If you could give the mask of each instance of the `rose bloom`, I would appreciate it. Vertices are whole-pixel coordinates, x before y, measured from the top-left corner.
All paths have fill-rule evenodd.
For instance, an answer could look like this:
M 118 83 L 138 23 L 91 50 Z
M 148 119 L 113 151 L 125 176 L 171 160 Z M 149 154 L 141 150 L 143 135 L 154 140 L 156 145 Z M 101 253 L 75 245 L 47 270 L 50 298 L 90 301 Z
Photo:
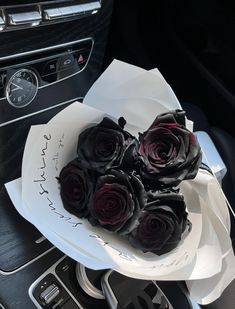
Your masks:
M 98 124 L 83 131 L 79 136 L 77 149 L 78 159 L 80 165 L 86 168 L 94 170 L 101 173 L 105 173 L 105 171 L 115 167 L 119 167 L 123 162 L 128 161 L 130 166 L 131 163 L 137 155 L 138 140 L 132 136 L 128 132 L 124 131 L 122 127 L 110 119 L 106 117 Z
M 62 169 L 59 176 L 60 189 L 60 193 L 63 204 L 65 209 L 76 216 L 81 218 L 83 217 L 87 217 L 88 213 L 87 205 L 90 198 L 92 194 L 93 189 L 93 185 L 91 180 L 87 171 L 80 168 L 77 160 L 73 160 Z
M 181 239 L 182 233 L 184 232 L 187 225 L 187 214 L 183 196 L 173 193 L 168 194 L 161 194 L 154 200 L 146 205 L 146 207 L 141 211 L 137 225 L 128 236 L 129 241 L 133 247 L 137 248 L 145 252 L 151 252 L 160 255 L 164 254 L 172 250 L 177 246 Z
M 89 220 L 92 225 L 98 225 L 110 231 L 119 233 L 120 234 L 127 234 L 134 228 L 140 211 L 144 206 L 146 202 L 146 193 L 142 184 L 138 177 L 133 174 L 128 175 L 121 171 L 111 170 L 107 175 L 101 176 L 98 178 L 94 194 L 88 206 L 90 211 Z
M 198 142 L 194 134 L 185 127 L 185 111 L 176 110 L 158 116 L 148 130 L 142 134 L 140 134 L 140 140 L 139 153 L 143 159 L 143 163 L 141 169 L 141 174 L 143 178 L 151 183 L 162 185 L 173 186 L 178 185 L 183 179 L 193 179 L 197 174 L 201 161 L 202 153 Z

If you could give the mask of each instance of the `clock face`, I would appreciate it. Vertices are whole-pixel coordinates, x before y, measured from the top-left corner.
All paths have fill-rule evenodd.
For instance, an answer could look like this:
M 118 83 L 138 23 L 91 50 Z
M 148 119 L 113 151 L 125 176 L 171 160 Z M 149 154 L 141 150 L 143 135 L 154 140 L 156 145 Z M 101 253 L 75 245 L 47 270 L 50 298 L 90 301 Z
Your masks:
M 6 97 L 9 103 L 15 107 L 21 108 L 31 103 L 32 101 L 35 97 L 37 93 L 38 89 L 38 80 L 36 74 L 32 71 L 28 69 L 22 69 L 13 74 L 8 82 L 6 89 Z

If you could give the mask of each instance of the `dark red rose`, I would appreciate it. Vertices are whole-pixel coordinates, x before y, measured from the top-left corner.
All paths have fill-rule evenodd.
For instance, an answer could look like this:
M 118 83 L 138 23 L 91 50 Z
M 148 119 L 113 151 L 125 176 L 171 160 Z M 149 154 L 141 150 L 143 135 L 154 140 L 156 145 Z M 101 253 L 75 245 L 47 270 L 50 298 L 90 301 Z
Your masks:
M 193 179 L 197 174 L 201 161 L 202 153 L 195 135 L 185 127 L 185 112 L 177 110 L 170 112 L 158 116 L 148 130 L 142 134 L 140 134 L 140 142 L 139 153 L 143 159 L 143 163 L 141 169 L 141 174 L 143 178 L 151 183 L 170 186 L 178 185 L 182 180 L 189 179 Z
M 121 171 L 111 170 L 107 175 L 101 176 L 98 178 L 94 194 L 89 205 L 90 216 L 89 219 L 92 225 L 99 225 L 108 230 L 122 234 L 127 234 L 133 229 L 140 211 L 144 206 L 146 202 L 146 193 L 142 184 L 138 177 L 133 174 L 128 175 Z
M 118 167 L 127 160 L 130 160 L 129 164 L 137 155 L 138 141 L 132 136 L 128 132 L 124 131 L 122 127 L 114 122 L 110 118 L 105 117 L 99 124 L 85 130 L 79 135 L 77 150 L 79 164 L 84 167 L 90 169 L 94 170 L 98 172 L 103 173 L 112 168 Z M 121 118 L 122 125 L 124 125 L 123 118 Z
M 92 194 L 93 189 L 93 185 L 91 180 L 87 171 L 80 168 L 78 162 L 75 160 L 73 160 L 61 170 L 59 177 L 60 188 L 60 192 L 63 204 L 65 209 L 76 216 L 81 218 L 83 217 L 87 217 L 88 211 L 87 205 L 90 198 Z
M 187 223 L 187 213 L 185 210 L 185 205 L 183 197 L 184 196 L 173 193 L 168 194 L 161 194 L 153 201 L 147 204 L 145 208 L 141 212 L 139 217 L 138 224 L 132 232 L 128 236 L 130 242 L 132 246 L 141 250 L 144 252 L 151 252 L 160 255 L 164 254 L 174 249 L 178 244 L 181 239 L 181 235 L 185 230 Z

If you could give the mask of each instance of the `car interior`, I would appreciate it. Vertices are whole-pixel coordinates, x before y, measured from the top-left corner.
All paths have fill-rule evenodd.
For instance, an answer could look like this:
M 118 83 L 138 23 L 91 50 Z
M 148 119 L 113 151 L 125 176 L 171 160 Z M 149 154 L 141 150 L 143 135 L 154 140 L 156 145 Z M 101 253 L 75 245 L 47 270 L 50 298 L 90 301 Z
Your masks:
M 184 282 L 164 281 L 151 282 L 129 278 L 110 270 L 95 271 L 87 268 L 73 260 L 55 247 L 32 225 L 20 216 L 13 206 L 5 188 L 5 184 L 21 176 L 21 166 L 25 142 L 31 125 L 47 123 L 52 117 L 75 101 L 82 101 L 88 90 L 114 59 L 120 60 L 148 70 L 157 68 L 172 88 L 189 119 L 194 120 L 194 131 L 205 131 L 211 138 L 227 169 L 221 185 L 231 207 L 235 212 L 235 128 L 234 124 L 235 106 L 234 70 L 235 64 L 235 40 L 233 33 L 235 18 L 233 1 L 227 0 L 152 0 L 146 1 L 130 0 L 0 0 L 0 308 L 11 309 L 55 308 L 73 309 L 78 308 L 169 308 L 182 309 L 186 308 L 233 309 L 235 301 L 233 281 L 219 299 L 208 305 L 199 305 L 191 300 Z M 235 240 L 235 219 L 231 210 L 231 240 Z

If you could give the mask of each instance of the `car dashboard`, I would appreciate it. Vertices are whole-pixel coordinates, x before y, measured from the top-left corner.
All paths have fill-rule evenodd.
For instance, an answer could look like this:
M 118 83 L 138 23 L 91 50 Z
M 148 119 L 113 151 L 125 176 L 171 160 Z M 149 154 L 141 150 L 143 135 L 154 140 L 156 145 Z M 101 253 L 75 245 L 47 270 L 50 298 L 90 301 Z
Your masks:
M 77 308 L 95 305 L 93 299 L 85 298 L 83 292 L 79 290 L 75 276 L 74 268 L 76 263 L 59 251 L 30 224 L 17 213 L 8 197 L 4 184 L 21 176 L 22 159 L 25 141 L 31 125 L 45 123 L 61 110 L 78 99 L 81 103 L 88 90 L 101 73 L 112 9 L 113 1 L 109 0 L 95 1 L 91 0 L 79 1 L 62 0 L 42 1 L 33 0 L 15 1 L 0 1 L 0 158 L 1 162 L 0 171 L 0 282 L 0 302 L 2 308 L 49 308 L 49 302 L 51 308 Z M 59 289 L 61 297 L 56 297 Z M 55 298 L 52 306 L 50 301 Z M 106 307 L 101 300 L 102 307 Z

